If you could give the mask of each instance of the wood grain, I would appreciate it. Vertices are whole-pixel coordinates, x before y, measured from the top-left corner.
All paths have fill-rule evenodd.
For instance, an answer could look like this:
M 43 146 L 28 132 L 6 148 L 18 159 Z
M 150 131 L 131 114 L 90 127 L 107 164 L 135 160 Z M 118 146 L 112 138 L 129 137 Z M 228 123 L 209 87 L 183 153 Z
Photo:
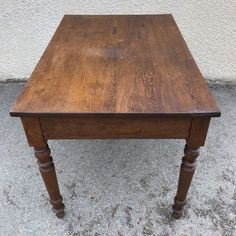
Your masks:
M 219 116 L 220 112 L 212 97 L 192 56 L 172 16 L 168 15 L 112 16 L 81 16 L 65 15 L 56 32 L 32 74 L 29 81 L 10 112 L 11 116 L 56 116 L 60 115 L 69 116 L 75 116 L 88 113 L 110 113 L 114 114 L 123 113 L 151 113 L 159 115 L 164 115 L 168 114 L 190 116 Z
M 64 205 L 62 201 L 62 197 L 60 193 L 55 169 L 52 158 L 50 154 L 51 154 L 50 148 L 48 146 L 47 141 L 44 136 L 41 128 L 40 119 L 33 117 L 25 117 L 21 118 L 28 142 L 30 146 L 34 146 L 34 154 L 38 161 L 37 161 L 41 175 L 45 184 L 47 190 L 50 198 L 50 202 L 53 206 L 52 209 L 56 216 L 60 218 L 64 217 Z
M 47 144 L 47 139 L 140 138 L 184 138 L 187 142 L 181 167 L 178 188 L 173 209 L 173 217 L 178 218 L 182 215 L 187 195 L 195 169 L 196 159 L 199 153 L 199 147 L 204 145 L 211 116 L 220 116 L 220 111 L 210 93 L 194 60 L 172 16 L 168 15 L 110 16 L 78 16 L 66 15 L 62 20 L 57 30 L 26 85 L 10 112 L 11 116 L 20 116 L 30 146 L 34 146 L 36 158 L 55 213 L 62 218 L 64 214 L 64 206 L 57 182 L 56 174 L 49 148 Z
M 191 118 L 179 118 L 181 117 L 167 118 L 145 117 L 129 116 L 123 117 L 125 116 L 109 116 L 102 115 L 98 116 L 90 116 L 85 118 L 81 117 L 70 118 L 60 117 L 44 117 L 40 118 L 42 128 L 45 138 L 50 139 L 93 139 L 124 138 L 122 139 L 129 138 L 135 139 L 146 138 L 181 138 L 185 139 L 188 138 L 191 121 Z
M 177 219 L 181 217 L 183 213 L 185 202 L 186 204 L 186 197 L 191 184 L 192 180 L 195 170 L 196 164 L 196 160 L 199 155 L 199 151 L 200 147 L 204 145 L 209 124 L 210 120 L 208 117 L 204 117 L 200 118 L 192 118 L 191 126 L 189 132 L 189 136 L 186 140 L 186 145 L 184 151 L 184 156 L 182 159 L 182 163 L 180 169 L 180 173 L 179 177 L 177 193 L 175 199 L 174 198 L 173 212 L 172 216 Z
M 195 149 L 201 146 L 204 146 L 207 133 L 210 122 L 210 118 L 208 117 L 196 117 L 192 119 L 192 121 L 189 136 L 187 140 L 187 145 L 193 149 Z
M 41 148 L 47 145 L 47 142 L 43 135 L 39 118 L 33 117 L 22 117 L 21 120 L 22 124 L 24 128 L 25 134 L 26 135 L 29 146 L 33 146 L 36 148 Z
M 50 198 L 50 202 L 53 206 L 52 209 L 58 218 L 63 218 L 64 216 L 64 209 L 65 207 L 62 201 L 63 200 L 59 189 L 56 173 L 52 157 L 50 156 L 51 152 L 47 144 L 45 147 L 41 148 L 35 148 L 34 150 L 35 156 L 38 160 L 38 164 L 40 172 L 44 182 Z
M 178 184 L 178 188 L 176 196 L 174 199 L 173 212 L 172 216 L 177 219 L 181 217 L 183 213 L 185 204 L 186 204 L 186 197 L 191 184 L 192 179 L 195 171 L 196 164 L 196 160 L 199 155 L 199 148 L 193 149 L 189 148 L 186 144 L 184 151 L 184 157 L 182 158 L 182 162 L 180 170 L 179 180 Z

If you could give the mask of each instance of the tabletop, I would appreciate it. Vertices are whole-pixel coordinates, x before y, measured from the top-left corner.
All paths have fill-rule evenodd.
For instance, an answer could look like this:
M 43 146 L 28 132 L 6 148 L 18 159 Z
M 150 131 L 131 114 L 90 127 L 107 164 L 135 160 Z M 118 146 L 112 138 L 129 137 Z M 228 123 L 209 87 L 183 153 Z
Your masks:
M 65 15 L 22 92 L 9 113 L 13 116 L 40 116 L 98 114 L 137 114 L 174 115 L 197 116 L 219 116 L 220 112 L 206 85 L 203 78 L 176 24 L 172 15 L 131 15 L 95 16 Z

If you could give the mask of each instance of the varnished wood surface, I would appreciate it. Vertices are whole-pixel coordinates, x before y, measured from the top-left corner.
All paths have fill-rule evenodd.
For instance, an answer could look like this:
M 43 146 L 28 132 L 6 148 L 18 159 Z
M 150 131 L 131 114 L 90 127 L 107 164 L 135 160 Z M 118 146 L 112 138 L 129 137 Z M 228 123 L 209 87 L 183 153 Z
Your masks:
M 64 205 L 62 201 L 62 197 L 60 193 L 55 169 L 51 155 L 51 151 L 43 134 L 42 131 L 39 118 L 35 117 L 24 117 L 21 118 L 28 142 L 30 146 L 34 146 L 34 151 L 35 157 L 39 160 L 37 161 L 39 168 L 40 172 L 44 182 L 50 198 L 50 202 L 53 206 L 52 209 L 55 214 L 61 219 L 64 215 Z
M 60 192 L 53 162 L 47 142 L 48 139 L 95 138 L 184 138 L 187 142 L 181 166 L 177 193 L 173 207 L 173 217 L 178 218 L 182 215 L 187 195 L 195 169 L 196 159 L 199 153 L 199 147 L 204 145 L 211 116 L 219 116 L 220 112 L 211 95 L 188 49 L 172 16 L 168 15 L 151 16 L 65 16 L 30 78 L 25 88 L 10 112 L 12 116 L 20 116 L 22 121 L 29 145 L 34 147 L 40 171 L 49 195 L 53 210 L 59 218 L 64 216 L 64 206 Z
M 27 140 L 30 146 L 34 146 L 36 148 L 41 148 L 43 145 L 43 147 L 47 145 L 47 141 L 46 141 L 42 132 L 41 126 L 39 118 L 31 117 L 22 117 L 21 120 L 22 124 L 24 128 L 25 134 L 27 138 Z
M 137 117 L 108 115 L 110 116 L 100 115 L 101 116 L 79 117 L 70 117 L 66 118 L 62 117 L 44 117 L 40 118 L 41 127 L 45 138 L 48 139 L 98 139 L 119 138 L 127 139 L 154 138 L 180 138 L 184 139 L 188 138 L 191 122 L 191 118 L 185 117 L 187 118 L 177 117 L 173 118 L 157 117 Z
M 182 159 L 182 163 L 180 168 L 180 172 L 178 184 L 177 193 L 175 199 L 174 198 L 173 212 L 172 216 L 177 219 L 181 217 L 183 213 L 185 202 L 186 204 L 186 199 L 191 183 L 195 171 L 196 163 L 196 159 L 199 154 L 199 148 L 204 145 L 208 128 L 210 121 L 210 119 L 206 117 L 201 118 L 197 117 L 192 119 L 189 136 L 186 140 L 186 145 L 184 151 L 184 156 Z
M 38 164 L 40 172 L 48 192 L 50 199 L 50 203 L 51 203 L 53 207 L 52 208 L 53 212 L 57 215 L 58 218 L 63 218 L 64 216 L 64 209 L 65 207 L 62 201 L 62 197 L 60 194 L 56 173 L 52 157 L 50 155 L 51 152 L 49 147 L 47 146 L 46 146 L 42 148 L 35 148 L 35 156 L 38 160 Z
M 177 219 L 181 217 L 183 213 L 184 207 L 186 203 L 186 197 L 191 184 L 192 179 L 195 171 L 196 163 L 196 159 L 199 155 L 199 148 L 195 149 L 193 149 L 189 148 L 186 144 L 184 151 L 184 156 L 182 159 L 182 163 L 180 168 L 180 172 L 178 186 L 177 194 L 175 198 L 174 199 L 173 212 L 172 216 Z
M 130 16 L 78 16 L 66 15 L 62 20 L 55 34 L 32 74 L 25 88 L 17 100 L 10 113 L 13 116 L 54 116 L 63 115 L 76 116 L 86 113 L 135 113 L 163 115 L 206 116 L 219 116 L 220 112 L 205 83 L 200 72 L 191 55 L 172 16 L 168 15 Z

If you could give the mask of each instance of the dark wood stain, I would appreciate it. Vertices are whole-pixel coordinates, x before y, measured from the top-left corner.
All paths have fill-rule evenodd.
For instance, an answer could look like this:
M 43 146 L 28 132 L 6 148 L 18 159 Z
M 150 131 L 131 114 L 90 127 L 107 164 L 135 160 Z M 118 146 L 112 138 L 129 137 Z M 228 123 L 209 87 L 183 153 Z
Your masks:
M 25 88 L 9 113 L 13 116 L 36 116 L 43 115 L 47 116 L 70 115 L 74 116 L 89 113 L 106 113 L 110 114 L 125 113 L 134 114 L 150 113 L 158 115 L 164 115 L 168 114 L 193 116 L 198 115 L 219 116 L 220 112 L 212 97 L 192 56 L 172 16 L 168 15 L 126 16 L 79 16 L 65 15 L 56 32 L 32 74 Z
M 195 169 L 197 158 L 199 154 L 199 147 L 204 145 L 211 117 L 220 116 L 220 111 L 210 93 L 194 60 L 172 16 L 168 15 L 114 16 L 75 16 L 67 15 L 62 20 L 57 30 L 31 76 L 25 88 L 10 111 L 11 116 L 20 116 L 29 145 L 34 147 L 40 171 L 49 195 L 53 210 L 59 218 L 64 216 L 64 206 L 60 192 L 53 162 L 47 142 L 48 139 L 113 138 L 179 138 L 186 139 L 186 145 L 180 171 L 178 188 L 173 207 L 173 217 L 178 218 L 182 215 L 187 195 Z
M 174 119 L 170 118 L 142 117 L 132 117 L 128 116 L 124 117 L 110 116 L 104 116 L 96 117 L 98 116 L 82 117 L 44 117 L 40 118 L 42 130 L 46 139 L 98 139 L 119 138 L 128 139 L 163 138 L 180 138 L 184 139 L 188 138 L 191 121 L 191 118 L 183 118 L 177 117 Z

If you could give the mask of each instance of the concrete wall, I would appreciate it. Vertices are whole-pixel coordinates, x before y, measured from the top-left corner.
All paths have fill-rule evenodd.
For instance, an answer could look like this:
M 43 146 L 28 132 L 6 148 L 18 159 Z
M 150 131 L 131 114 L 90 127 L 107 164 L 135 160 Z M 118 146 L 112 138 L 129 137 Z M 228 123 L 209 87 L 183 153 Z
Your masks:
M 178 1 L 170 0 L 144 0 L 146 1 L 137 0 L 67 0 L 54 1 L 46 0 L 37 1 L 31 0 L 9 0 L 11 1 L 0 0 L 0 80 L 16 78 L 21 79 L 29 77 L 36 64 L 48 43 L 61 19 L 64 14 L 143 14 L 172 13 L 178 24 L 190 49 L 200 68 L 203 74 L 207 79 L 214 80 L 236 81 L 236 0 L 182 0 Z

